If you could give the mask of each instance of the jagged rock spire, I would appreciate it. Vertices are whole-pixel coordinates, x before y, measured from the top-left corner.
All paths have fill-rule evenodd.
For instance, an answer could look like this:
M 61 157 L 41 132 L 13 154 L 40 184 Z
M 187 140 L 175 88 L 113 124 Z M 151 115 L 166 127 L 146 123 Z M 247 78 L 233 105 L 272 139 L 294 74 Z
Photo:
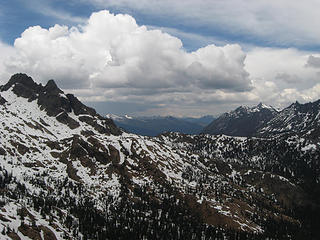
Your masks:
M 2 91 L 6 91 L 7 90 L 11 87 L 17 84 L 20 84 L 24 86 L 25 88 L 34 89 L 34 90 L 38 88 L 41 85 L 36 84 L 31 77 L 23 73 L 16 73 L 18 74 L 14 74 L 10 79 L 7 84 L 6 84 L 2 87 Z
M 58 87 L 53 79 L 52 79 L 48 81 L 44 88 L 45 91 L 48 92 L 55 94 L 62 93 L 64 92 L 60 89 Z

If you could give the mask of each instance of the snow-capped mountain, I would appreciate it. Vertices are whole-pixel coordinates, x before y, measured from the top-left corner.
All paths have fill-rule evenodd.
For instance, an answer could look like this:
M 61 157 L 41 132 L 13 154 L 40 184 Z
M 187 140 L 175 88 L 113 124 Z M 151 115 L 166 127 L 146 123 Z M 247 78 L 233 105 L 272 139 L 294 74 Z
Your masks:
M 319 139 L 320 135 L 320 100 L 311 103 L 301 104 L 297 102 L 292 104 L 288 107 L 284 109 L 278 114 L 268 122 L 260 129 L 258 131 L 258 135 L 263 136 L 267 136 L 292 135 L 297 135 L 310 138 Z
M 288 107 L 280 111 L 272 107 L 261 104 L 251 108 L 242 106 L 231 112 L 223 114 L 212 122 L 204 129 L 203 133 L 215 135 L 216 134 L 225 134 L 231 136 L 242 136 L 277 137 L 285 135 L 288 136 L 296 135 L 303 137 L 312 138 L 319 141 L 320 133 L 320 100 L 317 101 L 303 104 L 297 102 L 292 104 Z
M 24 74 L 15 74 L 0 90 L 0 238 L 9 239 L 229 239 L 294 239 L 297 235 L 302 239 L 317 239 L 319 228 L 319 175 L 319 143 L 298 137 L 265 139 L 253 138 L 169 133 L 154 137 L 147 137 L 126 133 L 117 128 L 111 119 L 105 118 L 83 104 L 75 96 L 62 92 L 51 79 L 44 87 Z
M 212 122 L 206 127 L 204 128 L 203 133 L 210 134 L 224 134 L 232 136 L 251 136 L 255 135 L 258 129 L 259 129 L 267 122 L 278 114 L 278 111 L 272 107 L 261 103 L 251 108 L 245 106 L 241 106 L 233 111 L 224 114 L 219 117 Z
M 204 126 L 210 123 L 214 118 L 211 116 L 206 116 L 198 118 L 180 118 L 169 116 L 162 116 L 140 117 L 132 117 L 127 115 L 123 116 L 119 116 L 112 114 L 107 114 L 106 117 L 111 119 L 115 122 L 117 126 L 128 132 L 146 136 L 156 136 L 162 133 L 167 132 L 178 132 L 188 134 L 197 134 L 201 132 Z

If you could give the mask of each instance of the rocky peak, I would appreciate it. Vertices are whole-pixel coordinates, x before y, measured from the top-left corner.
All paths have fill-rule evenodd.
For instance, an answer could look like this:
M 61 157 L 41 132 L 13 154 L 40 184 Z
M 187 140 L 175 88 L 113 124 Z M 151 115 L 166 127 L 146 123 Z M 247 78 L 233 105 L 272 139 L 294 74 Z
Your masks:
M 259 108 L 263 108 L 264 106 L 265 105 L 261 102 L 256 106 Z
M 72 94 L 68 94 L 66 95 L 75 114 L 77 115 L 81 114 L 96 115 L 96 111 L 92 108 L 86 106 L 82 103 Z
M 36 89 L 40 86 L 39 85 L 35 83 L 31 77 L 23 73 L 16 73 L 18 74 L 14 74 L 10 79 L 7 84 L 6 84 L 2 87 L 2 91 L 6 91 L 7 90 L 11 87 L 17 84 L 20 84 L 27 88 L 32 89 Z
M 46 85 L 41 91 L 39 94 L 38 100 L 38 104 L 47 111 L 48 115 L 51 116 L 56 116 L 61 113 L 65 111 L 66 112 L 71 112 L 72 110 L 69 100 L 64 96 L 62 95 L 63 91 L 59 89 L 53 80 L 50 80 Z
M 98 114 L 97 114 L 95 110 L 86 106 L 77 99 L 74 95 L 70 94 L 65 95 L 63 91 L 59 89 L 54 80 L 49 80 L 45 86 L 35 83 L 32 78 L 25 74 L 20 73 L 12 76 L 8 82 L 8 83 L 1 87 L 0 90 L 3 92 L 7 91 L 12 88 L 12 91 L 19 97 L 27 98 L 30 102 L 36 100 L 41 110 L 46 111 L 47 115 L 51 117 L 55 117 L 60 122 L 66 125 L 72 129 L 78 128 L 81 124 L 73 117 L 72 119 L 72 112 L 76 115 L 86 115 L 79 117 L 79 121 L 84 122 L 95 128 L 98 132 L 108 134 L 120 134 L 121 132 L 115 125 L 112 120 L 104 118 Z M 0 105 L 4 104 L 7 100 L 0 96 Z
M 303 104 L 301 104 L 297 101 L 289 106 L 282 111 L 294 111 L 296 113 L 318 113 L 320 109 L 320 100 L 318 100 L 314 102 L 310 102 Z
M 258 132 L 258 136 L 268 137 L 284 135 L 297 135 L 302 136 L 306 138 L 319 138 L 320 134 L 319 130 L 320 100 L 303 104 L 302 104 L 297 101 L 293 103 L 288 107 L 284 109 L 264 126 Z
M 12 87 L 13 87 L 13 92 L 18 96 L 24 97 L 29 99 L 29 101 L 36 99 L 37 95 L 37 93 L 41 90 L 42 86 L 41 84 L 36 84 L 33 80 L 32 78 L 27 75 L 22 73 L 18 73 L 18 74 L 13 75 L 8 82 L 8 83 L 1 87 L 1 91 L 6 91 Z
M 240 106 L 234 111 L 240 112 L 247 111 L 249 108 L 246 106 Z
M 254 108 L 261 110 L 267 110 L 265 109 L 272 111 L 276 111 L 274 108 L 268 105 L 266 105 L 261 102 Z
M 52 93 L 52 94 L 56 94 L 63 93 L 63 91 L 57 87 L 57 86 L 54 80 L 52 80 L 52 79 L 48 81 L 44 88 L 45 92 Z
M 228 113 L 222 115 L 216 119 L 204 129 L 203 133 L 214 134 L 224 134 L 232 136 L 254 136 L 257 130 L 271 119 L 276 115 L 277 115 L 277 111 L 273 108 L 265 105 L 261 103 L 257 104 L 259 105 L 253 107 L 241 106 L 234 110 Z
M 297 101 L 291 104 L 291 105 L 284 109 L 295 109 L 299 107 L 300 105 L 301 104 Z

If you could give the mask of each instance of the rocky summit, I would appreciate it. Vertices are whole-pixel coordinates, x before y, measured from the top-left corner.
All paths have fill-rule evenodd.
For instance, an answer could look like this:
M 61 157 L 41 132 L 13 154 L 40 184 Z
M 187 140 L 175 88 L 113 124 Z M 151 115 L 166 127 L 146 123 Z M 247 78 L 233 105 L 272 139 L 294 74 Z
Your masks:
M 223 114 L 218 118 L 216 119 L 206 127 L 204 128 L 203 133 L 208 134 L 224 134 L 234 136 L 254 136 L 258 130 L 266 123 L 270 120 L 277 115 L 277 110 L 272 107 L 260 103 L 256 106 L 251 108 L 244 106 L 239 107 L 233 111 Z
M 203 133 L 210 134 L 225 134 L 230 136 L 253 137 L 261 137 L 268 138 L 284 136 L 293 136 L 298 135 L 304 138 L 310 138 L 318 141 L 320 134 L 319 128 L 320 126 L 320 100 L 317 101 L 301 104 L 297 102 L 292 104 L 280 111 L 270 106 L 267 106 L 261 103 L 253 108 L 242 106 L 230 112 L 223 114 L 218 118 L 211 122 L 203 131 Z
M 45 86 L 36 83 L 25 74 L 16 74 L 4 85 L 0 87 L 0 238 L 7 239 L 319 239 L 320 189 L 319 139 L 304 137 L 296 133 L 267 138 L 268 128 L 264 128 L 264 137 L 234 137 L 223 135 L 189 135 L 177 133 L 168 133 L 155 137 L 148 137 L 122 132 L 112 121 L 97 114 L 95 110 L 84 105 L 74 95 L 64 93 L 51 79 Z M 264 106 L 259 105 L 256 112 L 271 119 L 275 114 L 274 110 L 263 110 Z M 253 120 L 259 129 L 263 120 Z M 277 113 L 278 123 L 285 120 Z M 239 114 L 252 111 L 239 109 Z M 296 127 L 296 121 L 292 121 L 292 130 Z
M 297 102 L 292 104 L 278 113 L 278 114 L 259 129 L 257 134 L 260 136 L 264 136 L 271 137 L 269 136 L 290 135 L 298 135 L 305 138 L 311 138 L 315 140 L 319 140 L 320 134 L 320 100 L 316 100 L 318 101 L 302 104 Z

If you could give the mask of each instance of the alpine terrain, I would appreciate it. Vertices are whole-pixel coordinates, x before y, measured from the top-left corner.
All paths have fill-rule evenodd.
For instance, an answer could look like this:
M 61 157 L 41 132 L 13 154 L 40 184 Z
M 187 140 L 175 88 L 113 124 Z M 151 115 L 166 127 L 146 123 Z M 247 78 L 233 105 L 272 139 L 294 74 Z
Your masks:
M 243 128 L 233 132 L 231 123 L 217 120 L 227 134 L 247 137 L 233 137 L 222 134 L 214 135 L 190 135 L 178 133 L 166 133 L 153 138 L 124 132 L 116 126 L 111 119 L 100 116 L 95 110 L 84 105 L 73 95 L 63 93 L 51 79 L 45 86 L 36 83 L 25 74 L 14 74 L 0 90 L 0 239 L 238 239 L 320 239 L 320 183 L 319 102 L 307 105 L 295 104 L 280 112 L 261 104 L 251 110 L 241 108 L 230 114 L 235 120 L 244 117 L 235 124 L 250 124 L 252 129 Z
M 254 135 L 262 126 L 270 120 L 277 115 L 278 111 L 272 107 L 261 103 L 256 106 L 251 108 L 246 106 L 241 106 L 231 112 L 222 114 L 220 117 L 214 120 L 208 126 L 204 128 L 203 133 L 214 134 L 224 134 L 234 136 L 250 136 Z

